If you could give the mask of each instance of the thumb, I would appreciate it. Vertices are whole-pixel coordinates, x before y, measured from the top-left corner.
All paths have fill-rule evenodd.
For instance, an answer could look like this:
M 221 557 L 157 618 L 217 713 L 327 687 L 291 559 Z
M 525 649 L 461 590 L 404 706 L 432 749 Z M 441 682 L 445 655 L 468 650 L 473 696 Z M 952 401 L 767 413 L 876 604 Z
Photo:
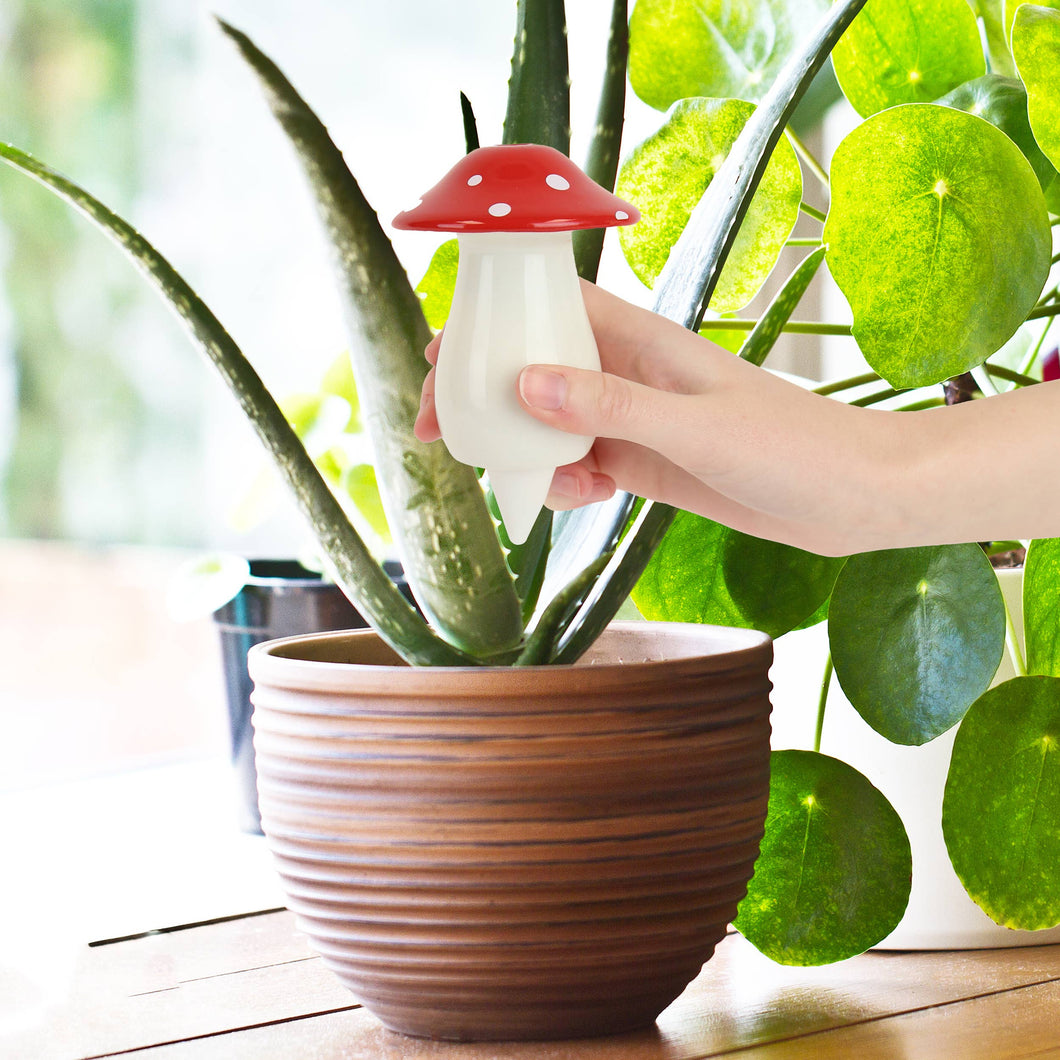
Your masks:
M 567 432 L 632 441 L 663 452 L 688 428 L 680 422 L 688 412 L 681 405 L 681 396 L 657 390 L 614 375 L 559 366 L 533 365 L 523 369 L 518 380 L 519 396 L 526 410 L 543 422 Z

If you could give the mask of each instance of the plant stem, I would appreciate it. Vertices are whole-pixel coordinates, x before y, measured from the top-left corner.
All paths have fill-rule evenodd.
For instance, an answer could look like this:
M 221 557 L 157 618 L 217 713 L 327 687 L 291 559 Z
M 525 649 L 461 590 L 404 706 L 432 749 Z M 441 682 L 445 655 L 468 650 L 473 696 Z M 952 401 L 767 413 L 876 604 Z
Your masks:
M 1049 305 L 1038 305 L 1027 314 L 1026 320 L 1045 318 L 1060 315 L 1060 304 L 1053 304 Z
M 814 389 L 815 394 L 825 396 L 863 385 L 880 381 L 880 376 L 874 372 L 869 372 L 863 374 L 820 386 Z
M 936 397 L 926 399 L 901 406 L 893 410 L 902 412 L 913 411 L 920 411 L 933 408 L 943 407 L 946 404 L 943 398 Z
M 832 658 L 830 652 L 827 657 L 821 684 L 818 707 L 813 751 L 820 753 L 821 748 L 823 728 L 829 690 L 834 669 Z
M 816 208 L 805 202 L 800 202 L 799 210 L 813 218 L 822 222 L 826 221 L 827 216 L 826 213 Z
M 983 363 L 983 368 L 990 374 L 1007 381 L 1017 383 L 1022 386 L 1030 386 L 1037 385 L 1039 381 L 1028 375 L 997 365 L 992 364 L 988 361 Z
M 1021 373 L 1027 374 L 1038 358 L 1042 347 L 1051 327 L 1055 317 L 1051 317 L 1047 319 L 1037 343 L 1021 365 L 1020 368 Z
M 827 190 L 830 186 L 830 180 L 828 174 L 796 133 L 788 126 L 785 131 L 796 152 L 814 175 Z
M 1027 675 L 1026 661 L 1020 648 L 1014 622 L 1008 604 L 1003 599 L 1006 621 L 1006 646 L 1016 675 L 1022 677 Z
M 807 238 L 798 237 L 794 238 L 789 238 L 784 245 L 793 247 L 806 246 L 818 247 L 822 245 L 822 240 L 818 238 Z
M 793 333 L 844 336 L 850 336 L 852 332 L 849 325 L 832 324 L 810 321 L 789 321 L 783 326 L 782 331 Z M 752 331 L 759 321 L 751 318 L 724 318 L 715 320 L 702 320 L 699 325 L 699 331 L 716 330 L 741 330 Z
M 850 401 L 849 404 L 853 406 L 864 407 L 870 406 L 899 395 L 901 391 L 888 387 L 888 388 Z

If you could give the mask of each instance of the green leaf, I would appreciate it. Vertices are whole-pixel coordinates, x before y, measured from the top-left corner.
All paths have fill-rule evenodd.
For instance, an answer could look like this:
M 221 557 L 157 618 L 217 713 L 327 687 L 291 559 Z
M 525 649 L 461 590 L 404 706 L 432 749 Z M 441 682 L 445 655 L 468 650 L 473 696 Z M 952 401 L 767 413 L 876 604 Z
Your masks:
M 360 414 L 360 402 L 352 367 L 351 359 L 348 353 L 343 353 L 334 359 L 325 372 L 320 388 L 322 393 L 342 398 L 347 404 L 350 411 L 349 418 L 344 429 L 346 433 L 353 434 L 358 433 L 363 429 Z
M 664 125 L 631 153 L 622 166 L 618 182 L 618 195 L 635 203 L 643 214 L 640 223 L 620 229 L 619 239 L 627 261 L 644 284 L 653 286 L 697 203 L 720 168 L 755 107 L 741 100 L 696 99 L 679 102 Z M 801 171 L 792 146 L 784 139 L 777 146 L 751 202 L 711 302 L 711 308 L 721 312 L 745 307 L 765 282 L 797 220 L 802 192 Z
M 584 170 L 593 181 L 609 190 L 614 189 L 620 157 L 625 108 L 626 77 L 629 43 L 627 0 L 613 0 L 606 54 L 605 69 L 594 129 Z M 606 230 L 601 228 L 575 230 L 571 235 L 578 275 L 595 283 Z
M 1060 924 L 1060 820 L 1056 813 L 1060 797 L 1060 677 L 1018 677 L 989 690 L 972 706 L 956 735 L 944 797 L 942 820 L 943 831 L 953 867 L 972 899 L 996 922 L 1015 929 L 1039 930 Z
M 746 341 L 739 350 L 740 357 L 760 367 L 772 349 L 816 273 L 825 256 L 826 248 L 820 247 L 807 256 L 793 272 L 759 319 Z
M 347 324 L 352 331 L 350 347 L 388 520 L 407 576 L 422 610 L 458 649 L 486 659 L 520 642 L 522 634 L 520 605 L 475 470 L 453 460 L 444 445 L 426 445 L 415 439 L 414 426 L 427 367 L 422 351 L 432 337 L 415 294 L 387 236 L 324 126 L 272 61 L 240 31 L 220 23 L 259 80 L 270 109 L 288 137 L 312 189 L 332 250 Z
M 748 625 L 765 632 L 775 638 L 804 625 L 828 600 L 846 558 L 824 557 L 785 544 L 756 538 L 730 529 L 725 532 L 721 558 L 722 575 L 732 600 Z
M 987 557 L 975 543 L 864 553 L 848 559 L 835 584 L 830 604 L 828 632 L 835 673 L 848 699 L 869 725 L 894 743 L 920 745 L 954 726 L 991 682 L 1004 650 L 1005 614 L 1000 588 Z
M 424 275 L 415 290 L 421 299 L 423 312 L 429 326 L 436 331 L 440 331 L 444 326 L 448 318 L 454 293 L 459 259 L 459 244 L 456 238 L 443 242 L 435 252 Z
M 837 0 L 788 59 L 742 131 L 728 156 L 692 213 L 658 280 L 653 311 L 688 328 L 698 328 L 757 188 L 786 125 L 837 41 L 866 0 Z
M 166 589 L 166 610 L 173 621 L 184 622 L 206 617 L 229 602 L 242 590 L 250 576 L 249 560 L 237 555 L 216 553 L 191 559 L 182 564 L 171 577 Z
M 388 542 L 392 539 L 383 506 L 373 465 L 361 463 L 347 467 L 342 473 L 341 485 L 345 492 L 376 535 L 384 542 Z
M 680 99 L 699 96 L 732 97 L 748 100 L 760 99 L 807 30 L 828 7 L 825 0 L 752 0 L 738 4 L 725 0 L 637 0 L 630 23 L 630 82 L 637 95 L 651 106 L 663 111 Z
M 564 0 L 518 0 L 516 32 L 513 50 L 503 140 L 505 144 L 533 143 L 551 146 L 568 156 L 570 139 L 569 87 L 567 42 Z
M 829 269 L 852 307 L 854 336 L 871 367 L 897 389 L 928 385 L 962 373 L 981 363 L 1014 333 L 1034 305 L 1048 276 L 1052 242 L 1043 193 L 1029 163 L 1010 139 L 986 120 L 942 106 L 917 104 L 891 108 L 866 120 L 846 137 L 834 154 L 831 170 L 832 201 L 824 231 Z
M 1011 35 L 1012 50 L 1019 73 L 1027 91 L 1029 123 L 1039 146 L 1055 167 L 1060 168 L 1060 85 L 1057 81 L 1056 73 L 1060 59 L 1060 12 L 1039 5 L 1023 4 L 1017 9 Z
M 111 238 L 127 255 L 170 304 L 204 354 L 220 372 L 261 441 L 271 453 L 278 468 L 329 561 L 338 584 L 381 636 L 409 662 L 424 665 L 465 665 L 474 661 L 433 634 L 377 563 L 353 527 L 272 395 L 220 322 L 164 257 L 125 221 L 77 185 L 15 147 L 0 143 L 0 156 L 69 202 Z
M 1033 168 L 1044 192 L 1057 172 L 1037 144 L 1028 119 L 1028 98 L 1023 83 L 1017 79 L 988 74 L 960 86 L 939 99 L 938 103 L 985 119 L 1005 133 L 1019 148 Z
M 1023 594 L 1024 624 L 1027 654 L 1027 666 L 1029 674 L 1060 677 L 1060 538 L 1033 540 L 1028 548 L 1025 563 Z
M 633 590 L 634 603 L 645 618 L 659 621 L 704 623 L 758 629 L 775 638 L 797 627 L 814 614 L 828 596 L 844 560 L 820 557 L 786 545 L 754 538 L 689 512 L 679 512 Z
M 964 82 L 983 75 L 987 70 L 975 15 L 966 0 L 869 0 L 833 51 L 833 64 L 842 92 L 862 118 L 899 104 L 933 101 Z
M 1015 67 L 1008 45 L 1008 34 L 1004 14 L 1005 0 L 971 0 L 971 5 L 982 25 L 986 43 L 987 58 L 990 71 L 1005 76 L 1015 76 Z
M 841 761 L 811 751 L 773 751 L 768 813 L 760 854 L 734 926 L 754 945 L 775 962 L 791 965 L 819 965 L 843 960 L 867 950 L 887 936 L 900 921 L 908 901 L 912 871 L 910 845 L 900 818 L 885 797 L 861 774 Z

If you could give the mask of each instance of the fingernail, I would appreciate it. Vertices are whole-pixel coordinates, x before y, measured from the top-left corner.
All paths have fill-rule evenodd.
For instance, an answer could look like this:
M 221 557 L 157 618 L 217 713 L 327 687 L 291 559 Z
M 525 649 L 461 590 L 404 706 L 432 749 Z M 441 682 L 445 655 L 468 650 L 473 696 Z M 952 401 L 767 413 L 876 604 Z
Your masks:
M 561 471 L 557 471 L 554 476 L 550 491 L 560 496 L 577 499 L 579 494 L 579 482 L 577 477 L 569 472 Z
M 520 392 L 527 405 L 546 411 L 557 411 L 563 407 L 567 394 L 567 382 L 564 376 L 556 372 L 541 368 L 532 367 L 524 370 L 519 379 Z

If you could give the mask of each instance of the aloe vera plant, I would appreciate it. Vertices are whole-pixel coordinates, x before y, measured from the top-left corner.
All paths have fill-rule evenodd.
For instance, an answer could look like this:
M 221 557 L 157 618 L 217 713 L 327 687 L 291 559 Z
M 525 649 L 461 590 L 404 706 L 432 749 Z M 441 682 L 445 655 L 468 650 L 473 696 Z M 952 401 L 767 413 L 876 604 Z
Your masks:
M 1000 0 L 638 0 L 627 25 L 626 0 L 614 0 L 597 126 L 586 171 L 639 205 L 648 222 L 623 232 L 623 251 L 653 293 L 655 311 L 709 336 L 744 335 L 738 354 L 761 366 L 783 330 L 852 335 L 867 363 L 858 376 L 819 388 L 837 399 L 923 408 L 971 386 L 984 392 L 1037 383 L 1049 322 L 1060 310 L 1055 286 L 1048 289 L 1060 140 L 1060 102 L 1051 73 L 1060 47 L 1060 13 L 1027 5 L 1006 20 Z M 630 595 L 646 618 L 756 626 L 775 636 L 828 618 L 835 673 L 857 709 L 892 740 L 918 744 L 961 722 L 945 816 L 954 863 L 977 901 L 1001 922 L 1033 928 L 1060 921 L 1060 832 L 1054 823 L 1060 764 L 1060 545 L 1035 541 L 1028 550 L 1026 674 L 984 696 L 1004 646 L 1006 614 L 984 549 L 972 544 L 835 559 L 752 538 L 690 514 L 623 496 L 591 509 L 540 518 L 526 545 L 511 549 L 476 473 L 411 434 L 424 374 L 423 348 L 444 321 L 456 263 L 455 248 L 445 243 L 415 290 L 328 131 L 274 63 L 240 30 L 221 24 L 261 86 L 306 173 L 334 254 L 366 429 L 372 434 L 389 526 L 425 617 L 409 607 L 365 548 L 284 416 L 226 330 L 156 249 L 90 194 L 13 146 L 0 145 L 0 155 L 75 205 L 121 246 L 168 300 L 230 387 L 299 501 L 336 579 L 379 633 L 412 664 L 425 665 L 564 664 L 578 659 Z M 881 940 L 901 917 L 908 893 L 909 849 L 902 823 L 880 793 L 850 766 L 820 754 L 820 724 L 814 750 L 776 753 L 766 840 L 738 926 L 777 961 L 816 963 L 850 956 Z M 569 147 L 567 60 L 562 0 L 520 0 L 503 139 Z M 838 82 L 862 120 L 823 167 L 789 129 L 795 107 L 832 51 Z M 799 213 L 823 223 L 821 234 L 757 319 L 736 317 L 774 268 Z M 825 262 L 851 304 L 854 325 L 791 319 L 811 280 Z M 629 84 L 646 102 L 666 112 L 658 131 L 619 160 L 628 53 Z M 579 273 L 595 277 L 603 237 L 588 232 L 575 242 Z M 468 148 L 479 142 L 471 104 L 461 101 Z M 1034 866 L 1034 894 L 1020 872 Z M 1002 809 L 981 805 L 985 791 Z

